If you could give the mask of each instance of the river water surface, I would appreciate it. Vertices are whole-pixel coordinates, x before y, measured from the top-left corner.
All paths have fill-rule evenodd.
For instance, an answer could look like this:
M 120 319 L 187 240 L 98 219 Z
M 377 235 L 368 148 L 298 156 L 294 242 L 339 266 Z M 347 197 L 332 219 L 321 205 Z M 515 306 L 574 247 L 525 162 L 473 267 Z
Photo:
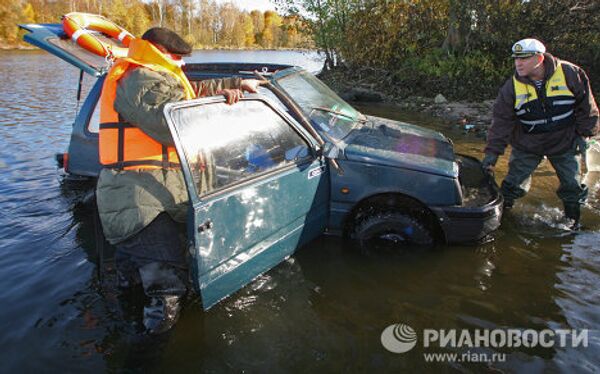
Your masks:
M 532 192 L 503 217 L 503 225 L 488 243 L 475 246 L 452 246 L 408 253 L 360 254 L 339 238 L 322 237 L 211 310 L 203 313 L 199 301 L 192 299 L 172 334 L 161 340 L 143 341 L 135 335 L 136 304 L 126 304 L 114 289 L 114 266 L 109 252 L 102 288 L 98 278 L 93 219 L 76 204 L 82 192 L 64 182 L 54 163 L 54 154 L 66 150 L 76 107 L 77 70 L 43 52 L 1 52 L 0 59 L 0 357 L 3 371 L 179 371 L 202 372 L 249 371 L 253 372 L 392 371 L 404 370 L 537 372 L 550 371 L 597 372 L 600 361 L 600 213 L 599 176 L 589 173 L 590 200 L 583 210 L 584 231 L 572 233 L 561 224 L 561 204 L 555 194 L 557 179 L 547 163 L 535 173 Z M 393 323 L 406 323 L 420 335 L 424 329 L 533 329 L 590 329 L 587 347 L 424 348 L 420 340 L 412 351 L 401 354 L 391 353 L 380 344 L 381 331 Z M 481 158 L 482 139 L 428 117 L 399 111 L 388 105 L 359 106 L 366 113 L 412 122 L 441 131 L 453 139 L 458 151 Z M 284 62 L 303 65 L 314 71 L 321 65 L 317 55 L 292 52 L 196 52 L 192 58 L 197 61 L 243 61 Z M 424 353 L 505 353 L 505 361 L 479 363 L 474 361 L 426 363 Z M 499 182 L 507 170 L 504 157 L 497 168 Z

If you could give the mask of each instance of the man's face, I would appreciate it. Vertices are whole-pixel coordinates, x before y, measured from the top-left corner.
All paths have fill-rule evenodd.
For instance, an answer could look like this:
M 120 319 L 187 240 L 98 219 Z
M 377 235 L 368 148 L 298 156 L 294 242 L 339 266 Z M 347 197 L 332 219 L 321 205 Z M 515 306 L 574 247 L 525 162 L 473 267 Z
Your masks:
M 186 63 L 183 60 L 183 56 L 178 54 L 170 53 L 168 51 L 165 47 L 159 44 L 153 43 L 154 46 L 162 52 L 165 56 L 169 58 L 176 64 L 181 67 Z
M 541 55 L 537 54 L 529 57 L 521 58 L 519 57 L 515 58 L 515 64 L 516 70 L 519 76 L 530 76 L 533 71 L 537 68 L 543 63 L 543 59 Z

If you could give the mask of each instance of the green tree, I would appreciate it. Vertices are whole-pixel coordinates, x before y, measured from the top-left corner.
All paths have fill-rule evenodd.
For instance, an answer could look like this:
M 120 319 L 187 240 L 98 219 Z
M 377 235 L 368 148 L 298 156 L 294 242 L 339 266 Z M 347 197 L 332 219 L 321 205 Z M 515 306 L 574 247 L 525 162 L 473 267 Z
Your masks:
M 314 39 L 316 46 L 324 52 L 325 56 L 325 68 L 330 70 L 342 62 L 338 57 L 340 48 L 344 44 L 345 36 L 349 30 L 349 20 L 351 15 L 363 8 L 368 1 L 358 0 L 275 0 L 279 7 L 289 15 L 296 15 L 300 16 L 306 12 L 310 16 L 306 18 L 307 25 Z

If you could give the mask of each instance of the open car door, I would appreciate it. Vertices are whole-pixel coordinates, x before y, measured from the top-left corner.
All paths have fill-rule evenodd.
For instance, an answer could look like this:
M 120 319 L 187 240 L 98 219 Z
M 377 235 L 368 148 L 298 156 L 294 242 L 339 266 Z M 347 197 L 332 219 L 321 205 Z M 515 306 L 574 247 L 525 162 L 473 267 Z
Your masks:
M 203 307 L 207 309 L 270 269 L 292 254 L 296 248 L 320 235 L 325 228 L 329 207 L 329 170 L 325 160 L 315 154 L 316 142 L 293 119 L 265 98 L 258 95 L 248 95 L 235 105 L 227 105 L 222 97 L 213 97 L 166 105 L 165 112 L 181 162 L 190 198 L 193 216 L 188 219 L 193 280 L 203 302 Z

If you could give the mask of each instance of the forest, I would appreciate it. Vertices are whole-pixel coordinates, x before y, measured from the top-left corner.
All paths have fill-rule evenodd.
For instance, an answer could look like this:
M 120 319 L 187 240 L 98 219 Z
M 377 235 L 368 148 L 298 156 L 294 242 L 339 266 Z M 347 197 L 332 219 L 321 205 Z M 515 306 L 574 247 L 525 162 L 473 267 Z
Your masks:
M 302 19 L 297 14 L 284 17 L 273 11 L 243 11 L 231 3 L 219 4 L 212 0 L 153 0 L 149 1 L 131 0 L 5 0 L 0 3 L 0 47 L 16 47 L 24 45 L 21 41 L 22 33 L 16 24 L 29 23 L 59 23 L 62 15 L 75 11 L 104 15 L 136 36 L 140 36 L 148 28 L 154 26 L 169 27 L 181 35 L 196 48 L 259 48 L 263 49 L 284 48 L 314 48 L 312 37 L 301 31 L 306 29 Z
M 453 99 L 483 99 L 495 97 L 500 86 L 515 69 L 510 54 L 511 46 L 520 39 L 531 37 L 541 40 L 551 54 L 581 66 L 586 70 L 596 92 L 600 91 L 600 1 L 596 0 L 275 0 L 284 13 L 290 15 L 304 15 L 317 47 L 326 53 L 326 69 L 346 72 L 345 80 L 369 80 L 379 89 L 398 97 L 417 95 L 432 97 L 441 92 Z
M 365 81 L 395 97 L 418 95 L 431 97 L 441 92 L 449 98 L 478 100 L 494 97 L 500 86 L 514 70 L 510 49 L 514 42 L 527 36 L 541 40 L 551 54 L 581 66 L 587 71 L 594 91 L 600 91 L 600 1 L 596 0 L 271 0 L 277 7 L 277 11 L 242 11 L 230 3 L 218 4 L 212 0 L 14 0 L 0 3 L 0 46 L 18 46 L 21 36 L 16 23 L 57 23 L 63 14 L 74 11 L 104 14 L 137 36 L 151 26 L 166 26 L 176 31 L 197 48 L 317 48 L 325 55 L 325 72 L 334 71 L 348 81 Z

